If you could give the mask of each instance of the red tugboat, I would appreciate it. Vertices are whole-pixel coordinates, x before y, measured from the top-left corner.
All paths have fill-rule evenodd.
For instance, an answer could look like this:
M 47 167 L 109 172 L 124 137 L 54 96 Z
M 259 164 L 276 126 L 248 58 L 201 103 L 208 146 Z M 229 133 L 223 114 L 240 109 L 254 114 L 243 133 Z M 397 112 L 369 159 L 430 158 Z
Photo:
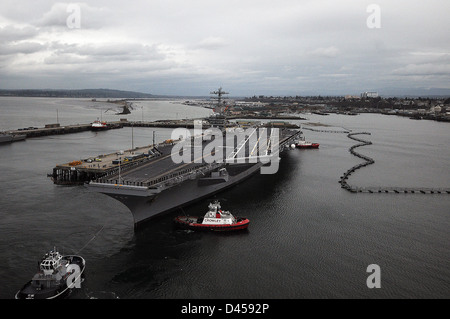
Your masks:
M 313 143 L 305 141 L 304 138 L 295 143 L 295 145 L 297 148 L 304 149 L 315 149 L 319 148 L 319 143 Z
M 100 121 L 98 119 L 92 123 L 91 128 L 91 129 L 95 131 L 102 130 L 106 130 L 108 127 L 106 122 Z
M 249 226 L 249 222 L 250 222 L 247 218 L 235 217 L 228 211 L 221 210 L 220 202 L 216 201 L 209 204 L 209 210 L 203 217 L 183 216 L 179 216 L 174 219 L 175 223 L 180 227 L 189 229 L 193 230 L 208 231 L 232 231 L 245 229 Z

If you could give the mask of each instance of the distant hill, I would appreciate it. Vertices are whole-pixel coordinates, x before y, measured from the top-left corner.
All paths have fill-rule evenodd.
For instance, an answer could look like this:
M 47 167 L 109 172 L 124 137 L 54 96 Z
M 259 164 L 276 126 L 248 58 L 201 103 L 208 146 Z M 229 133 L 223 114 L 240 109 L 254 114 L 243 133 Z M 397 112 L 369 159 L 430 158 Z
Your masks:
M 61 90 L 45 89 L 41 90 L 35 89 L 24 89 L 20 90 L 0 90 L 0 96 L 9 96 L 32 97 L 57 97 L 80 98 L 147 98 L 156 97 L 151 94 L 128 91 L 117 90 L 103 89 L 93 89 L 71 90 Z

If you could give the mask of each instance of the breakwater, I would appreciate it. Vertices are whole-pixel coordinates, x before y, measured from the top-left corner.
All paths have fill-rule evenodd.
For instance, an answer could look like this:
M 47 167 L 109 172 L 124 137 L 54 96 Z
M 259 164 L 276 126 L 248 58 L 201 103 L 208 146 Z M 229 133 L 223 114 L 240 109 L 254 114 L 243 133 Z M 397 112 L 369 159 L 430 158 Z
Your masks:
M 44 136 L 69 134 L 93 130 L 92 123 L 87 123 L 85 124 L 76 124 L 61 126 L 58 124 L 46 124 L 44 128 L 33 127 L 23 128 L 4 132 L 4 133 L 16 135 L 23 135 L 27 138 L 40 137 Z M 171 128 L 183 127 L 188 128 L 194 128 L 194 120 L 179 120 L 161 121 L 149 122 L 135 121 L 131 122 L 124 120 L 111 122 L 106 123 L 106 127 L 101 130 L 119 129 L 125 127 L 148 127 Z
M 370 157 L 359 153 L 355 150 L 356 148 L 372 144 L 372 142 L 356 137 L 355 135 L 365 134 L 366 135 L 372 135 L 368 132 L 359 132 L 355 133 L 349 133 L 347 137 L 360 143 L 354 145 L 349 148 L 349 152 L 353 155 L 364 160 L 364 162 L 356 165 L 351 168 L 344 173 L 341 177 L 339 181 L 341 187 L 352 193 L 388 193 L 401 194 L 399 193 L 408 194 L 406 193 L 415 194 L 450 194 L 450 188 L 438 188 L 416 187 L 413 188 L 409 187 L 386 187 L 382 186 L 376 187 L 358 187 L 349 185 L 347 181 L 351 174 L 357 170 L 367 166 L 375 163 L 375 161 Z
M 33 127 L 25 128 L 14 130 L 7 131 L 6 133 L 16 135 L 24 135 L 28 138 L 56 135 L 69 134 L 87 131 L 92 130 L 92 122 L 87 124 L 77 124 L 62 126 L 58 124 L 46 124 L 44 128 Z M 112 123 L 108 123 L 106 129 L 116 129 L 124 127 L 123 123 L 117 122 Z

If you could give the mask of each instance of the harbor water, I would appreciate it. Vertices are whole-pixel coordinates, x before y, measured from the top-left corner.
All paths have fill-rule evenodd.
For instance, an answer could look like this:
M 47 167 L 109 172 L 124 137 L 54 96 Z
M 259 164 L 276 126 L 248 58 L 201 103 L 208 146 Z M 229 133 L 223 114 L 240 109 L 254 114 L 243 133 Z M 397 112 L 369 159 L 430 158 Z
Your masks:
M 90 192 L 83 186 L 57 186 L 47 176 L 55 165 L 94 156 L 151 144 L 153 129 L 158 142 L 170 138 L 171 129 L 127 127 L 108 131 L 79 133 L 35 138 L 0 146 L 0 299 L 10 299 L 35 273 L 38 259 L 55 246 L 63 254 L 80 253 L 86 260 L 85 278 L 80 289 L 74 289 L 68 298 L 172 299 L 213 298 L 264 298 L 287 299 L 316 298 L 450 298 L 450 194 L 435 194 L 351 193 L 340 187 L 339 177 L 362 160 L 350 154 L 348 148 L 357 143 L 345 134 L 324 131 L 371 132 L 363 137 L 373 144 L 358 148 L 358 152 L 374 159 L 375 163 L 356 171 L 348 180 L 348 184 L 359 187 L 394 186 L 405 187 L 450 188 L 450 125 L 446 123 L 377 114 L 361 114 L 356 116 L 303 114 L 308 119 L 290 122 L 321 131 L 303 130 L 306 140 L 319 143 L 321 148 L 308 150 L 291 149 L 283 152 L 278 173 L 273 175 L 256 175 L 214 197 L 220 200 L 222 207 L 235 215 L 250 218 L 249 230 L 233 233 L 204 233 L 175 229 L 173 218 L 179 214 L 204 215 L 210 201 L 204 200 L 178 211 L 166 214 L 135 230 L 132 216 L 126 207 L 106 195 Z M 183 105 L 178 101 L 134 101 L 132 114 L 116 116 L 117 106 L 88 99 L 65 99 L 0 97 L 0 130 L 42 126 L 59 121 L 61 125 L 91 122 L 100 117 L 105 121 L 176 119 L 205 117 L 211 113 L 209 109 Z M 367 288 L 368 266 L 374 264 L 380 267 L 381 288 Z

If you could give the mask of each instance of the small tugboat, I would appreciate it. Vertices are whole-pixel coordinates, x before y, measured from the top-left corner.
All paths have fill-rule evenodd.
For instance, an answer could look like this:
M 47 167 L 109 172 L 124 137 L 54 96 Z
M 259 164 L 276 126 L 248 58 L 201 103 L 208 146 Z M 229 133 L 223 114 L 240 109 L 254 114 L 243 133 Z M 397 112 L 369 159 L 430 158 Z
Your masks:
M 26 284 L 16 293 L 15 298 L 18 299 L 52 299 L 64 296 L 72 288 L 76 287 L 81 281 L 81 277 L 85 268 L 85 260 L 81 256 L 73 255 L 62 255 L 54 249 L 45 254 L 39 263 L 39 270 L 30 281 Z
M 221 210 L 220 202 L 216 201 L 209 204 L 209 210 L 203 217 L 181 216 L 176 217 L 174 221 L 180 227 L 189 229 L 193 230 L 224 231 L 230 231 L 246 229 L 249 225 L 249 221 L 247 218 L 235 217 L 228 211 Z
M 319 143 L 313 143 L 305 141 L 303 137 L 302 139 L 296 142 L 295 145 L 297 148 L 304 149 L 319 148 Z
M 91 129 L 95 131 L 98 130 L 106 130 L 108 127 L 106 122 L 101 121 L 97 119 L 97 120 L 92 123 L 91 128 Z

